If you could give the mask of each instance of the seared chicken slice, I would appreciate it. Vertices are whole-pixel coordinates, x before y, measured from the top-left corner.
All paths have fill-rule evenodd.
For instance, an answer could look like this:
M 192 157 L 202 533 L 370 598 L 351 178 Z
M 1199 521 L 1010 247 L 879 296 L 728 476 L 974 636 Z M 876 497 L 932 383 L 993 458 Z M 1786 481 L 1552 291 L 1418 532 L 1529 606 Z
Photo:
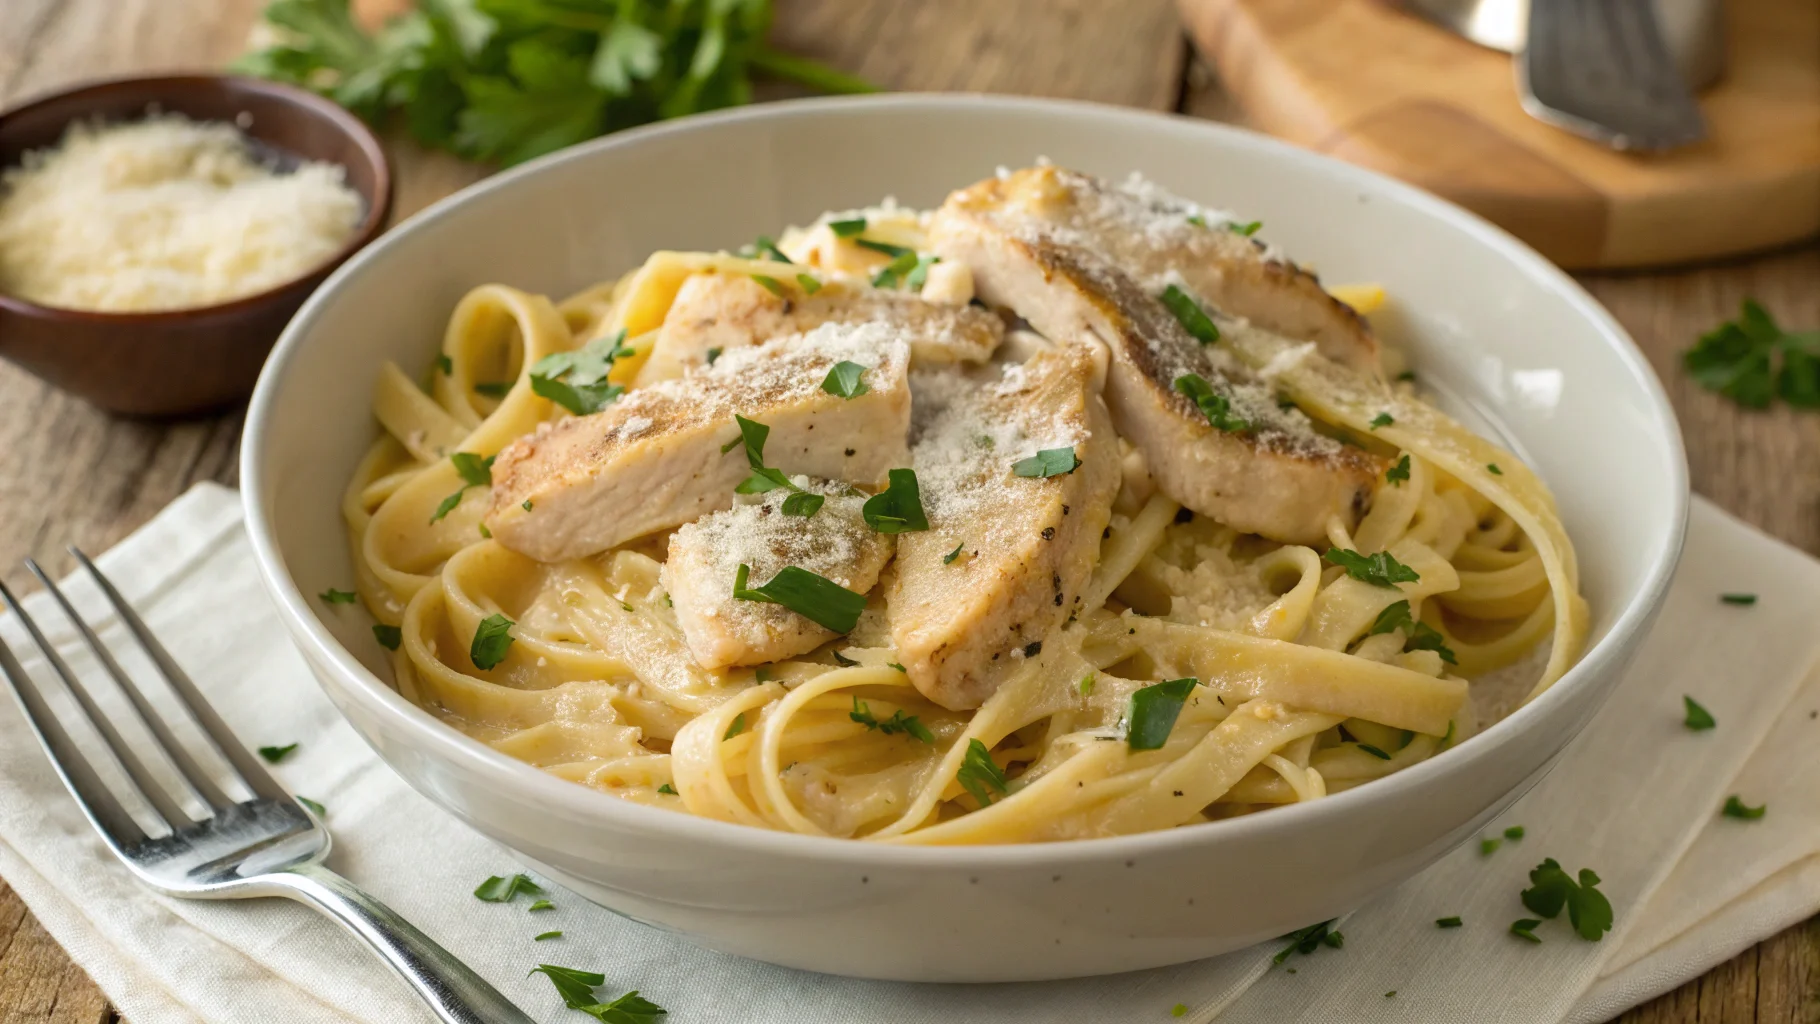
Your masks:
M 1053 166 L 1041 166 L 990 179 L 953 194 L 933 220 L 933 248 L 947 260 L 956 234 L 990 229 L 1008 232 L 1026 245 L 1052 244 L 1092 253 L 1157 293 L 1166 278 L 1231 316 L 1297 341 L 1313 341 L 1323 356 L 1374 376 L 1379 373 L 1378 344 L 1361 315 L 1322 289 L 1316 276 L 1274 253 L 1258 239 L 1238 232 L 1231 215 L 1184 200 L 1135 174 L 1122 185 Z
M 648 363 L 640 370 L 640 383 L 676 377 L 708 363 L 719 355 L 785 334 L 802 332 L 824 323 L 885 323 L 910 334 L 913 365 L 919 368 L 987 361 L 1004 336 L 1004 326 L 997 316 L 979 307 L 928 302 L 913 293 L 871 288 L 841 281 L 828 281 L 812 294 L 792 285 L 790 276 L 780 271 L 783 295 L 773 293 L 747 274 L 712 271 L 694 275 L 684 282 L 667 314 Z
M 1029 363 L 965 374 L 916 375 L 913 459 L 930 525 L 929 531 L 902 534 L 887 591 L 887 616 L 899 658 L 916 688 L 935 702 L 957 711 L 978 707 L 1025 657 L 1036 655 L 1040 641 L 1073 614 L 1095 561 L 1121 476 L 1118 441 L 1103 403 L 1093 390 L 1093 362 L 1080 346 L 1039 353 Z M 1019 474 L 1013 467 L 1043 450 L 1073 449 L 1076 468 L 1046 477 Z M 1065 470 L 1068 458 L 1050 456 L 1050 471 Z
M 1267 375 L 1246 368 L 1219 344 L 1198 341 L 1159 297 L 1171 284 L 1204 302 L 1180 276 L 1141 277 L 1155 262 L 1147 257 L 1128 267 L 1107 257 L 1138 248 L 1143 239 L 1105 228 L 1101 218 L 1079 217 L 1080 226 L 1064 228 L 1029 210 L 1091 205 L 1092 192 L 1081 196 L 1040 172 L 1022 172 L 1005 180 L 994 179 L 953 196 L 934 218 L 934 246 L 946 258 L 970 264 L 986 302 L 1011 308 L 1054 342 L 1097 339 L 1109 355 L 1104 396 L 1120 435 L 1141 451 L 1158 486 L 1174 500 L 1239 530 L 1290 543 L 1319 543 L 1333 515 L 1350 524 L 1366 506 L 1385 466 L 1376 456 L 1321 434 L 1301 411 L 1280 407 Z M 1228 331 L 1258 330 L 1213 307 L 1214 322 Z M 1296 351 L 1312 353 L 1318 343 L 1307 342 Z
M 910 401 L 907 379 L 910 348 L 903 332 L 887 325 L 830 325 L 730 353 L 704 371 L 634 390 L 601 412 L 546 424 L 500 451 L 493 466 L 493 503 L 485 521 L 496 541 L 540 561 L 557 561 L 593 554 L 655 531 L 677 526 L 733 504 L 734 488 L 751 473 L 735 415 L 765 424 L 770 430 L 763 454 L 767 466 L 823 479 L 882 486 L 889 469 L 906 465 Z M 848 400 L 821 387 L 833 366 L 844 361 L 863 365 L 866 392 Z
M 689 648 L 698 664 L 709 670 L 766 663 L 806 653 L 837 635 L 784 605 L 735 599 L 733 591 L 739 564 L 750 566 L 748 587 L 760 587 L 788 565 L 808 570 L 861 595 L 871 590 L 892 553 L 891 536 L 874 532 L 862 518 L 863 495 L 850 496 L 847 487 L 812 485 L 805 476 L 795 482 L 828 497 L 813 518 L 782 513 L 786 490 L 742 498 L 730 509 L 714 512 L 673 532 L 661 576 Z

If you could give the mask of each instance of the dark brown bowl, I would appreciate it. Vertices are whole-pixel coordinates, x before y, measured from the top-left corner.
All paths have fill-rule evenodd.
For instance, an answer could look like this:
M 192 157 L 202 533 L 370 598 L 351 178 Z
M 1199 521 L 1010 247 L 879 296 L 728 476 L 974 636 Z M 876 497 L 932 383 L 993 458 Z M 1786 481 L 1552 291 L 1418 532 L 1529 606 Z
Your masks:
M 107 80 L 38 98 L 0 114 L 0 168 L 16 165 L 25 151 L 56 144 L 72 121 L 88 119 L 135 120 L 154 108 L 199 120 L 245 122 L 241 131 L 262 144 L 298 158 L 338 163 L 367 206 L 354 237 L 333 257 L 300 278 L 263 292 L 213 306 L 143 313 L 89 312 L 48 307 L 0 294 L 0 356 L 110 412 L 140 416 L 169 416 L 217 409 L 247 397 L 268 352 L 294 311 L 334 268 L 381 233 L 392 199 L 391 174 L 382 146 L 365 125 L 346 110 L 307 91 L 258 79 L 199 74 Z

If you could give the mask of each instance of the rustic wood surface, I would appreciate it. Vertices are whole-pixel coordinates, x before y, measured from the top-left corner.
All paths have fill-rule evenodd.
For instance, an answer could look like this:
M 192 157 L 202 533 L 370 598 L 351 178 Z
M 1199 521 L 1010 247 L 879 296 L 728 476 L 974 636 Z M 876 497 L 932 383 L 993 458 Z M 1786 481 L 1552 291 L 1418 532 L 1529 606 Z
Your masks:
M 1170 0 L 780 0 L 776 41 L 794 51 L 820 57 L 897 90 L 972 90 L 1064 96 L 1235 120 L 1237 113 L 1210 70 L 1193 60 Z M 1812 246 L 1700 269 L 1589 278 L 1587 284 L 1630 330 L 1664 379 L 1685 429 L 1695 488 L 1759 527 L 1809 551 L 1820 552 L 1820 415 L 1745 411 L 1693 386 L 1678 369 L 1677 355 L 1698 332 L 1733 314 L 1743 296 L 1756 296 L 1786 324 L 1820 325 L 1820 247 Z M 68 569 L 65 543 L 100 550 L 117 541 L 197 480 L 235 484 L 240 413 L 174 424 L 116 421 L 0 363 L 0 579 L 25 587 L 20 558 L 35 555 L 53 572 Z M 85 77 L 219 64 L 241 50 L 259 0 L 0 0 L 0 105 Z M 1773 937 L 1684 987 L 1623 1016 L 1623 1024 L 1820 1024 L 1820 918 Z M 0 881 L 0 1024 L 100 1024 L 118 1019 L 91 981 L 70 963 L 14 894 Z M 401 216 L 478 177 L 480 170 L 399 147 Z

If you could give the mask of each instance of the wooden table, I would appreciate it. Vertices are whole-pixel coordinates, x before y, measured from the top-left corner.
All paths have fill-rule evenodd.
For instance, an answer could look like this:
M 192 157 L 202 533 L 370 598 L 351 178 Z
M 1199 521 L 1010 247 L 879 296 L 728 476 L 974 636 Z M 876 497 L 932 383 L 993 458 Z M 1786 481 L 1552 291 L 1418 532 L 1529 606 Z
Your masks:
M 1234 120 L 1213 72 L 1193 58 L 1170 0 L 778 0 L 777 42 L 789 50 L 819 57 L 893 89 L 991 91 L 1069 97 Z M 1735 313 L 1742 297 L 1755 296 L 1786 325 L 1820 325 L 1820 246 L 1811 246 L 1711 267 L 1588 278 L 1586 284 L 1624 323 L 1662 376 L 1684 426 L 1695 489 L 1767 531 L 1812 552 L 1820 552 L 1820 414 L 1745 411 L 1692 385 L 1678 367 L 1678 354 L 1703 330 Z M 182 423 L 116 421 L 0 362 L 0 579 L 29 590 L 20 559 L 32 554 L 54 572 L 68 569 L 65 543 L 95 551 L 113 544 L 198 480 L 235 484 L 241 412 Z M 241 52 L 260 0 L 0 0 L 0 105 L 90 76 L 219 65 Z M 1820 917 L 1757 945 L 1703 977 L 1622 1017 L 1625 1024 L 1817 1024 L 1820 1020 Z M 73 965 L 0 881 L 0 1024 L 97 1024 L 118 1019 L 94 984 Z M 401 217 L 482 175 L 480 170 L 399 146 Z

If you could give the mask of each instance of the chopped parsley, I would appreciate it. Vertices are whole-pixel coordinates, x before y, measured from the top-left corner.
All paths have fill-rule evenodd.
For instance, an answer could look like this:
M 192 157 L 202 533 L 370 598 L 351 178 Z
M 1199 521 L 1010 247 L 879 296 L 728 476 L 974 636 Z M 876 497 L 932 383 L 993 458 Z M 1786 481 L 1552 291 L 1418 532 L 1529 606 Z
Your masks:
M 1218 341 L 1220 336 L 1218 329 L 1210 317 L 1190 295 L 1175 284 L 1169 284 L 1159 298 L 1187 333 L 1204 345 Z
M 458 506 L 467 488 L 464 487 L 446 497 L 438 506 L 434 512 L 430 521 L 433 524 L 445 518 L 454 508 Z
M 1485 468 L 1490 474 L 1495 475 L 1502 476 L 1503 472 L 1497 464 L 1493 463 L 1488 463 Z
M 489 529 L 483 521 L 478 527 L 478 532 L 483 539 L 491 539 L 492 535 Z
M 1395 421 L 1391 414 L 1387 412 L 1381 412 L 1374 417 L 1370 422 L 1370 428 L 1375 430 L 1381 427 L 1392 425 Z
M 1409 454 L 1404 454 L 1394 466 L 1387 470 L 1385 479 L 1394 486 L 1399 486 L 1410 479 L 1411 460 Z
M 508 877 L 492 876 L 485 880 L 474 892 L 474 896 L 482 901 L 498 903 L 509 903 L 520 891 L 529 895 L 541 895 L 543 891 L 529 876 L 521 873 Z
M 1462 927 L 1463 923 L 1462 919 L 1458 916 L 1452 916 L 1436 919 L 1435 923 L 1438 928 L 1443 929 L 1450 929 Z
M 911 248 L 864 238 L 855 237 L 854 242 L 859 246 L 891 257 L 895 260 L 904 258 L 905 256 L 914 257 L 916 252 Z
M 326 818 L 326 807 L 320 803 L 310 798 L 298 795 L 294 797 L 297 802 L 316 814 L 319 817 Z
M 1177 1003 L 1171 1010 L 1171 1016 L 1179 1018 L 1185 1016 L 1190 1008 L 1184 1003 Z
M 1532 943 L 1540 944 L 1543 940 L 1534 934 L 1533 929 L 1543 923 L 1538 919 L 1520 919 L 1513 922 L 1509 929 L 1509 933 Z
M 773 239 L 767 236 L 760 235 L 751 245 L 741 247 L 740 255 L 751 257 L 762 256 L 772 261 L 793 264 L 792 260 L 777 247 Z
M 781 510 L 783 514 L 808 518 L 812 518 L 821 508 L 825 501 L 825 496 L 804 491 L 790 494 L 783 501 Z
M 1457 664 L 1456 655 L 1445 644 L 1445 637 L 1433 627 L 1413 618 L 1408 600 L 1401 600 L 1383 608 L 1366 635 L 1377 635 L 1389 633 L 1400 628 L 1406 636 L 1405 652 L 1420 650 L 1434 650 L 1447 664 Z
M 721 355 L 723 351 L 723 347 L 710 347 L 706 353 L 706 364 L 711 367 Z
M 1720 599 L 1723 604 L 1741 606 L 1754 606 L 1758 600 L 1758 595 L 1747 593 L 1729 593 L 1721 595 Z
M 741 494 L 763 493 L 782 487 L 798 494 L 806 493 L 789 479 L 781 470 L 766 466 L 763 459 L 763 451 L 770 430 L 767 425 L 735 415 L 742 436 L 722 446 L 723 454 L 743 443 L 749 466 L 753 472 L 734 489 Z M 819 510 L 820 504 L 815 502 L 815 508 Z M 812 511 L 801 514 L 813 515 Z M 799 503 L 798 508 L 806 507 Z
M 851 238 L 864 232 L 868 223 L 865 217 L 831 221 L 826 224 L 836 236 L 842 238 Z
M 1376 758 L 1387 761 L 1392 759 L 1392 755 L 1377 747 L 1369 744 L 1359 743 L 1357 745 L 1360 750 Z
M 474 453 L 456 452 L 450 456 L 450 460 L 464 483 L 463 487 L 444 499 L 432 516 L 431 523 L 435 523 L 446 517 L 460 502 L 467 489 L 477 486 L 490 486 L 492 481 L 491 470 L 495 456 L 482 457 Z
M 746 730 L 746 718 L 744 712 L 739 712 L 726 731 L 723 736 L 723 740 L 730 740 L 741 733 Z
M 851 659 L 844 656 L 837 650 L 832 650 L 830 653 L 834 659 L 838 666 L 851 667 L 861 664 L 857 660 Z
M 876 532 L 886 534 L 927 531 L 929 525 L 920 497 L 920 491 L 915 473 L 910 469 L 890 469 L 888 473 L 888 485 L 886 489 L 867 499 L 861 508 L 864 521 Z
M 1400 382 L 1407 382 L 1412 383 L 1416 381 L 1416 372 L 1413 370 L 1404 370 L 1396 375 L 1394 380 Z
M 527 512 L 533 511 L 533 501 L 527 498 L 521 505 L 522 509 Z
M 339 604 L 353 604 L 357 599 L 357 593 L 350 591 L 343 591 L 334 588 L 330 588 L 318 595 L 320 600 L 330 605 Z
M 910 736 L 927 744 L 933 744 L 936 740 L 927 727 L 915 716 L 905 716 L 902 709 L 897 710 L 890 719 L 881 722 L 871 713 L 867 704 L 857 696 L 853 696 L 853 710 L 849 714 L 850 719 L 865 726 L 870 731 L 877 731 L 887 736 L 901 734 Z
M 956 545 L 953 550 L 944 555 L 942 560 L 943 564 L 952 564 L 960 555 L 965 545 L 964 541 Z
M 893 662 L 888 662 L 887 667 L 891 668 L 898 672 L 907 674 L 907 669 L 902 664 Z
M 1179 678 L 1140 688 L 1131 694 L 1128 707 L 1126 737 L 1128 749 L 1135 751 L 1160 749 L 1166 742 L 1187 699 L 1197 682 L 1195 678 Z
M 559 930 L 554 930 L 537 934 L 533 940 L 539 942 L 563 937 L 563 932 Z
M 1689 696 L 1684 695 L 1685 725 L 1690 731 L 1703 731 L 1712 729 L 1716 727 L 1716 721 L 1709 711 Z
M 529 368 L 532 392 L 556 403 L 575 415 L 588 415 L 604 408 L 624 393 L 624 388 L 607 382 L 607 378 L 616 360 L 634 353 L 623 345 L 626 335 L 623 329 L 610 336 L 594 340 L 581 349 L 547 355 Z
M 402 633 L 400 627 L 382 624 L 375 624 L 372 628 L 376 641 L 382 646 L 389 650 L 397 651 L 402 641 Z
M 554 965 L 544 964 L 532 969 L 531 974 L 541 973 L 549 978 L 568 1008 L 582 1012 L 605 1024 L 657 1024 L 657 1018 L 667 1014 L 663 1008 L 640 997 L 635 989 L 609 1003 L 597 998 L 594 989 L 605 984 L 605 975 Z
M 1272 965 L 1280 965 L 1293 954 L 1311 955 L 1323 945 L 1333 948 L 1342 948 L 1344 938 L 1340 932 L 1330 930 L 1333 920 L 1329 920 L 1279 937 L 1289 943 L 1272 958 Z
M 904 284 L 906 289 L 912 291 L 920 291 L 926 283 L 930 267 L 942 261 L 940 256 L 918 256 L 916 264 L 905 277 Z
M 1014 463 L 1012 469 L 1014 474 L 1022 477 L 1045 478 L 1072 473 L 1081 464 L 1073 446 L 1070 447 L 1040 450 L 1033 456 Z
M 1231 232 L 1247 237 L 1255 235 L 1257 231 L 1261 229 L 1262 223 L 1256 220 L 1244 223 L 1230 222 L 1224 226 Z
M 1754 807 L 1750 807 L 1744 804 L 1738 795 L 1729 795 L 1721 811 L 1723 816 L 1744 820 L 1756 820 L 1766 816 L 1767 804 Z
M 673 795 L 678 795 L 677 791 L 671 783 L 666 782 L 658 787 L 656 792 L 660 794 Z
M 1525 837 L 1525 830 L 1523 826 L 1510 826 L 1505 829 L 1503 834 L 1506 839 L 1513 841 L 1519 841 Z
M 1377 586 L 1389 588 L 1405 582 L 1417 582 L 1421 578 L 1415 570 L 1400 562 L 1386 551 L 1381 551 L 1368 556 L 1352 550 L 1331 548 L 1322 556 L 1330 563 L 1342 567 L 1351 578 Z
M 796 280 L 806 295 L 813 295 L 823 287 L 823 283 L 819 279 L 808 273 L 800 273 L 795 276 Z
M 1093 691 L 1096 679 L 1095 674 L 1090 672 L 1086 675 L 1078 682 L 1076 687 L 1081 696 L 1085 697 L 1090 696 Z
M 733 590 L 734 599 L 779 604 L 837 633 L 848 633 L 853 629 L 866 605 L 866 596 L 847 589 L 815 573 L 796 566 L 785 566 L 764 586 L 748 588 L 750 567 L 742 562 L 737 569 Z
M 904 249 L 902 254 L 897 256 L 874 274 L 871 284 L 878 288 L 895 288 L 901 283 L 905 283 L 906 276 L 917 270 L 922 263 L 922 259 L 913 251 Z
M 483 670 L 489 670 L 501 663 L 514 640 L 509 630 L 515 623 L 503 615 L 495 613 L 480 622 L 471 643 L 470 658 L 474 665 Z
M 851 400 L 867 393 L 872 389 L 863 381 L 862 376 L 868 368 L 860 364 L 844 360 L 835 364 L 829 371 L 821 386 L 821 390 L 829 394 Z
M 1590 869 L 1580 869 L 1577 882 L 1552 858 L 1548 858 L 1530 872 L 1531 888 L 1522 891 L 1521 899 L 1526 908 L 1546 919 L 1555 919 L 1564 907 L 1568 912 L 1571 925 L 1582 938 L 1591 941 L 1599 941 L 1613 926 L 1613 910 L 1609 901 L 1597 888 L 1601 881 L 1598 875 Z M 1541 922 L 1531 922 L 1530 929 Z
M 1480 844 L 1480 852 L 1482 856 L 1488 856 L 1499 848 L 1502 844 L 1502 840 L 1497 838 L 1482 838 Z
M 1766 409 L 1779 397 L 1796 408 L 1820 408 L 1820 330 L 1793 332 L 1782 329 L 1755 299 L 1744 299 L 1738 320 L 1726 322 L 1700 337 L 1697 343 L 1683 354 L 1683 364 L 1694 381 L 1749 408 Z
M 1248 421 L 1232 414 L 1229 400 L 1226 396 L 1215 393 L 1205 379 L 1193 373 L 1177 377 L 1174 383 L 1175 390 L 1189 398 L 1214 427 L 1224 432 L 1241 432 L 1251 427 Z
M 496 398 L 503 398 L 512 389 L 514 381 L 500 381 L 498 382 L 484 382 L 475 384 L 472 389 L 477 393 L 487 397 Z
M 957 775 L 957 780 L 967 792 L 971 794 L 982 808 L 990 805 L 994 801 L 993 793 L 1004 794 L 1009 786 L 1003 771 L 991 757 L 989 749 L 976 737 L 969 741 L 966 754 Z
M 436 365 L 440 372 L 446 376 L 452 375 L 453 365 L 451 357 L 445 354 L 437 355 L 436 361 Z
M 783 284 L 776 279 L 765 275 L 752 274 L 752 279 L 780 299 L 788 299 L 788 293 Z
M 258 748 L 257 752 L 263 759 L 269 763 L 275 764 L 280 762 L 299 747 L 298 742 L 282 746 L 263 746 Z

